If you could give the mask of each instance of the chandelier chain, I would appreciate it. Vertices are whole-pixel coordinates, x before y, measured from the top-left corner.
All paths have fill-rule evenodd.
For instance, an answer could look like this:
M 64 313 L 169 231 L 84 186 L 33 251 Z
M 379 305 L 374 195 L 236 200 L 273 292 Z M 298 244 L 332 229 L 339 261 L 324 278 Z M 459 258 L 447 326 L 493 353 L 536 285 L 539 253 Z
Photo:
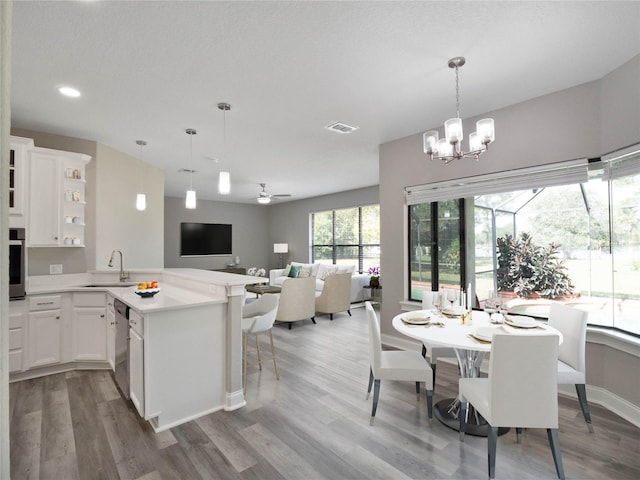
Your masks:
M 460 117 L 459 108 L 459 68 L 456 64 L 455 70 L 456 84 L 456 117 L 458 118 L 462 118 Z

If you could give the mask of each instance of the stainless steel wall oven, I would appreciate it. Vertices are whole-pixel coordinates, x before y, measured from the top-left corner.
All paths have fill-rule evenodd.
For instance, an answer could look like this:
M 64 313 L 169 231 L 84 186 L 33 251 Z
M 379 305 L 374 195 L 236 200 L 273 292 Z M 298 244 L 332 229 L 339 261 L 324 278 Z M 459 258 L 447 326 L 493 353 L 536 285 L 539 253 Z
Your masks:
M 25 241 L 25 229 L 21 228 L 9 228 L 9 295 L 10 299 L 16 299 L 25 297 L 25 281 L 26 277 L 25 264 L 25 256 L 26 252 Z

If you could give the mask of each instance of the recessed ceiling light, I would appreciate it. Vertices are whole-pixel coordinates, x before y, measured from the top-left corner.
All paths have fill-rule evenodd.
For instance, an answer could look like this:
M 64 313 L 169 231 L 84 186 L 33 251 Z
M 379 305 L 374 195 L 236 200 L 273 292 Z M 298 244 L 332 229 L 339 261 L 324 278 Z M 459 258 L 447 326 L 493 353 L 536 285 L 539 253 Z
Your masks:
M 59 87 L 59 92 L 64 95 L 70 97 L 78 97 L 82 94 L 77 89 L 70 87 Z

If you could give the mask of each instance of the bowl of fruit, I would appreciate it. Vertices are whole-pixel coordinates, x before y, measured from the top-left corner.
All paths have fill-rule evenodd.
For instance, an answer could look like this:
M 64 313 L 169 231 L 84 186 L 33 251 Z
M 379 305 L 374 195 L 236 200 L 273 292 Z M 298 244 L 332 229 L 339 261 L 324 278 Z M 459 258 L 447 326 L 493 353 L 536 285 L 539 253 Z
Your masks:
M 158 281 L 152 281 L 150 282 L 139 282 L 135 291 L 135 295 L 136 294 L 143 298 L 149 298 L 154 296 L 160 291 Z

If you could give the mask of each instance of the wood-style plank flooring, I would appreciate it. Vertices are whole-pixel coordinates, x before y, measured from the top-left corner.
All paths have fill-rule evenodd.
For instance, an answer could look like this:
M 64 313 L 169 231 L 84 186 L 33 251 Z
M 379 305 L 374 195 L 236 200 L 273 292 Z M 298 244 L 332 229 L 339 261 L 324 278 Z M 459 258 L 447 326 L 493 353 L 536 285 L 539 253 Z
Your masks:
M 459 442 L 458 433 L 427 417 L 424 395 L 417 402 L 414 383 L 383 382 L 375 425 L 369 426 L 371 400 L 365 400 L 368 377 L 368 335 L 364 308 L 353 308 L 352 315 L 317 316 L 317 326 L 308 321 L 295 323 L 291 331 L 283 324 L 273 328 L 281 380 L 276 382 L 272 363 L 267 359 L 260 373 L 253 348 L 248 356 L 247 406 L 234 412 L 219 411 L 157 435 L 120 396 L 108 371 L 78 371 L 10 384 L 11 452 L 11 479 L 265 479 L 450 479 L 487 478 L 486 439 L 468 436 L 463 444 Z M 604 408 L 590 404 L 595 434 L 589 434 L 576 400 L 560 397 L 560 444 L 567 479 L 640 479 L 640 430 Z M 521 444 L 516 444 L 513 430 L 498 439 L 496 479 L 556 479 L 545 430 L 526 430 Z M 434 400 L 455 396 L 457 389 L 457 367 L 440 363 Z M 262 335 L 262 352 L 269 353 L 268 337 Z

